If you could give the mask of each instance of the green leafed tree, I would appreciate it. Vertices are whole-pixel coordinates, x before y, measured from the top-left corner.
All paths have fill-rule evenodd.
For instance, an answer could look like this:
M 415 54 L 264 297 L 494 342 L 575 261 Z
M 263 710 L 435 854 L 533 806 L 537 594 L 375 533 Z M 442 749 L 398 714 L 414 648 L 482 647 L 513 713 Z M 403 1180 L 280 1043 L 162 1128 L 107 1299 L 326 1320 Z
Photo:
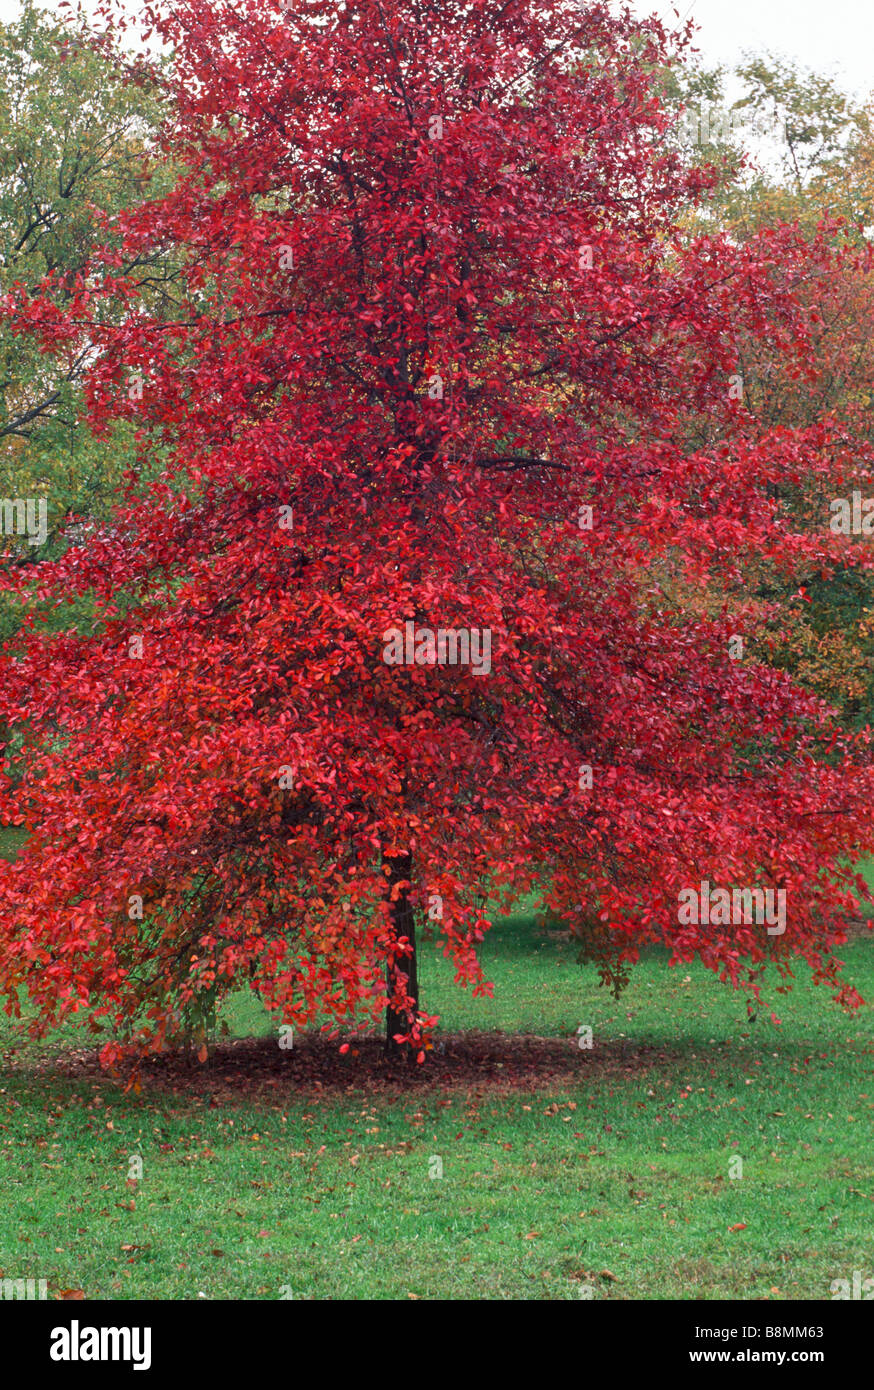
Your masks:
M 0 295 L 21 284 L 45 294 L 45 276 L 54 278 L 56 303 L 62 309 L 96 246 L 108 238 L 104 219 L 140 203 L 152 190 L 151 146 L 162 108 L 161 87 L 139 62 L 122 56 L 91 31 L 83 17 L 64 24 L 28 2 L 19 18 L 0 27 Z M 80 412 L 80 382 L 88 361 L 88 346 L 48 354 L 5 327 L 0 328 L 0 499 L 44 498 L 48 505 L 48 536 L 37 546 L 15 532 L 9 539 L 25 562 L 51 554 L 58 527 L 69 514 L 100 515 L 131 455 L 122 438 L 103 448 L 76 425 Z M 121 264 L 120 271 L 140 282 L 152 276 L 158 295 L 166 288 L 167 265 Z

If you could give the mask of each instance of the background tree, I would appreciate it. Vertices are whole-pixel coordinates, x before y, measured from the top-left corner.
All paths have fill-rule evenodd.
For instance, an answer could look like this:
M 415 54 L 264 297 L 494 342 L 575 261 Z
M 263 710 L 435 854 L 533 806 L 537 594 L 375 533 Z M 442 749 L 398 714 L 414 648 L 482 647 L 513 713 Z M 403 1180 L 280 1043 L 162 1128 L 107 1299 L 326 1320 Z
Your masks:
M 695 158 L 716 161 L 727 176 L 702 208 L 691 210 L 693 224 L 725 227 L 732 238 L 744 243 L 778 221 L 793 222 L 812 243 L 823 236 L 845 252 L 858 248 L 860 255 L 844 254 L 826 275 L 816 274 L 797 290 L 807 303 L 811 325 L 809 370 L 801 374 L 772 355 L 768 341 L 749 337 L 736 343 L 747 405 L 765 426 L 805 426 L 832 413 L 837 429 L 856 439 L 872 440 L 871 382 L 872 372 L 871 269 L 866 232 L 870 204 L 865 172 L 871 131 L 868 113 L 829 79 L 777 58 L 752 58 L 733 74 L 741 94 L 729 108 L 723 72 L 683 74 L 674 79 L 674 90 L 701 120 L 684 123 L 697 136 L 704 129 L 715 138 L 693 144 Z M 874 594 L 869 543 L 857 536 L 832 563 L 780 581 L 761 563 L 749 566 L 742 591 L 775 606 L 757 653 L 836 705 L 848 725 L 859 726 L 870 721 L 874 696 Z M 793 508 L 796 524 L 821 532 L 829 523 L 834 481 L 800 488 L 791 483 L 781 488 L 784 501 Z M 843 487 L 849 496 L 861 481 L 850 467 Z M 711 601 L 718 605 L 727 596 L 715 594 Z
M 45 296 L 50 282 L 57 305 L 69 304 L 77 278 L 85 271 L 96 244 L 104 242 L 105 219 L 140 201 L 152 178 L 147 152 L 161 114 L 160 90 L 154 72 L 121 57 L 80 19 L 65 27 L 27 3 L 19 20 L 0 26 L 0 286 L 5 291 L 18 283 Z M 42 481 L 52 458 L 65 458 L 51 484 L 55 501 L 76 446 L 77 387 L 89 362 L 88 346 L 52 358 L 7 330 L 0 341 L 0 437 L 4 442 L 4 485 L 29 487 Z M 94 470 L 79 469 L 83 489 L 95 488 Z
M 97 244 L 105 241 L 105 220 L 141 200 L 156 168 L 158 181 L 170 178 L 169 166 L 149 166 L 148 151 L 161 118 L 161 94 L 156 72 L 122 56 L 80 16 L 63 24 L 28 2 L 18 19 L 0 26 L 0 293 L 17 285 L 65 307 Z M 81 383 L 92 354 L 87 340 L 53 354 L 0 326 L 0 499 L 30 499 L 46 507 L 45 525 L 37 540 L 7 529 L 3 538 L 9 563 L 27 566 L 59 553 L 67 543 L 59 534 L 66 518 L 106 516 L 124 471 L 134 461 L 129 430 L 120 427 L 109 441 L 97 442 L 89 430 L 77 428 L 82 409 Z M 153 285 L 152 305 L 158 308 L 157 288 L 168 272 L 154 259 L 125 266 L 132 278 Z M 11 635 L 28 600 L 7 596 L 0 606 L 0 638 Z M 52 624 L 88 620 L 89 604 L 83 599 L 51 617 Z M 0 710 L 0 744 L 6 741 Z

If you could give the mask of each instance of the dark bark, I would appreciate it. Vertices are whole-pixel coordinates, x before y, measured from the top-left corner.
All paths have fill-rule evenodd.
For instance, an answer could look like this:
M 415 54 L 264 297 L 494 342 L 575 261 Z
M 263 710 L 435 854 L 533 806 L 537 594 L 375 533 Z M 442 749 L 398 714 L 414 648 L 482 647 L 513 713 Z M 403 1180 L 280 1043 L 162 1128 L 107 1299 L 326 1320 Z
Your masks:
M 390 995 L 394 993 L 397 970 L 408 976 L 407 994 L 416 1003 L 412 1013 L 399 1013 L 389 1004 L 386 1010 L 386 1032 L 385 1051 L 387 1057 L 397 1059 L 405 1057 L 409 1061 L 413 1055 L 412 1049 L 395 1041 L 394 1034 L 408 1033 L 419 1003 L 416 944 L 414 914 L 407 886 L 395 892 L 398 883 L 410 884 L 412 872 L 412 854 L 406 854 L 388 857 L 384 861 L 389 870 L 387 891 L 389 895 L 392 935 L 393 941 L 405 936 L 413 948 L 412 955 L 399 956 L 396 962 L 389 958 L 386 967 L 386 983 Z

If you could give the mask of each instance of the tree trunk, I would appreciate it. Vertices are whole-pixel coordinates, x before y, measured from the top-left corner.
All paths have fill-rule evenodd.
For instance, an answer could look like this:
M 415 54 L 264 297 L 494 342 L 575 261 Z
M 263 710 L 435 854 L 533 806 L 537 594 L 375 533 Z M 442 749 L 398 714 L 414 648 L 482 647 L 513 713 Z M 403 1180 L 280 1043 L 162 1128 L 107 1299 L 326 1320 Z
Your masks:
M 408 888 L 402 889 L 392 901 L 395 886 L 401 881 L 410 882 L 412 871 L 412 854 L 406 854 L 386 858 L 385 862 L 389 868 L 388 888 L 393 939 L 407 938 L 413 949 L 413 954 L 399 957 L 396 964 L 390 958 L 386 966 L 386 982 L 390 995 L 394 992 L 397 969 L 408 976 L 407 993 L 418 1009 L 419 997 L 414 916 Z M 405 1055 L 408 1062 L 412 1057 L 410 1046 L 398 1044 L 393 1036 L 397 1033 L 408 1033 L 412 1020 L 409 1014 L 397 1012 L 389 1003 L 386 1009 L 386 1029 L 385 1052 L 387 1057 L 397 1059 Z

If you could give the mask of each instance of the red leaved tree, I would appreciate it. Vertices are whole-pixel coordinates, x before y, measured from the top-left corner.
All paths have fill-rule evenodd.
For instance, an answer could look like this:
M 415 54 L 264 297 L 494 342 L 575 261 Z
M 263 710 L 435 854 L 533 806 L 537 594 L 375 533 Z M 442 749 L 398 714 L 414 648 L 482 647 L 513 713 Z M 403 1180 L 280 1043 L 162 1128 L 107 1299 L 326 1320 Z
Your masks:
M 389 1040 L 419 1055 L 430 1024 L 417 996 L 414 919 L 430 920 L 461 982 L 486 991 L 477 957 L 490 897 L 538 890 L 615 981 L 650 941 L 754 991 L 768 961 L 786 976 L 796 955 L 841 990 L 834 950 L 855 897 L 847 859 L 874 848 L 869 745 L 843 734 L 827 706 L 745 653 L 760 624 L 774 620 L 765 592 L 745 584 L 746 556 L 783 577 L 848 547 L 842 537 L 794 528 L 786 499 L 812 477 L 868 476 L 863 450 L 829 421 L 770 431 L 745 411 L 737 342 L 764 339 L 783 369 L 810 375 L 810 279 L 839 273 L 838 256 L 783 226 L 743 246 L 682 233 L 684 214 L 716 175 L 683 164 L 656 84 L 669 54 L 662 30 L 567 0 L 350 0 L 267 11 L 263 0 L 186 0 L 147 16 L 173 50 L 174 112 L 163 147 L 182 172 L 172 194 L 121 219 L 106 250 L 70 289 L 66 308 L 23 289 L 5 305 L 20 332 L 91 349 L 90 422 L 98 436 L 121 418 L 136 424 L 140 463 L 111 523 L 41 568 L 36 617 L 3 661 L 4 715 L 20 732 L 16 783 L 4 785 L 1 812 L 31 835 L 0 885 L 0 980 L 14 1011 L 27 993 L 41 1029 L 78 1012 L 119 1040 L 157 1049 L 183 1018 L 246 982 L 288 1023 L 338 1022 L 388 1007 Z M 786 928 L 681 920 L 680 894 L 700 883 L 786 892 Z M 176 274 L 160 314 L 115 267 L 163 251 Z M 93 595 L 94 630 L 46 635 L 39 615 L 76 593 Z

